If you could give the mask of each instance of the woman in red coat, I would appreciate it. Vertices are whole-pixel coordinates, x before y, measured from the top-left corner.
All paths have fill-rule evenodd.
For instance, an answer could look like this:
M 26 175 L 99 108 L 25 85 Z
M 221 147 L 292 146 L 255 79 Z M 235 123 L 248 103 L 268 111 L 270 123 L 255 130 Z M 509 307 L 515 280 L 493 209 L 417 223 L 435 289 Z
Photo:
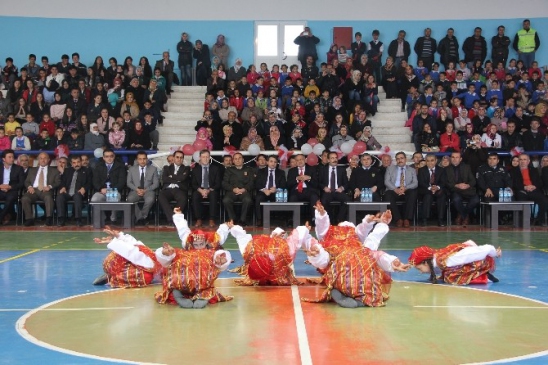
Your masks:
M 446 133 L 441 134 L 440 139 L 440 152 L 460 152 L 460 139 L 458 135 L 454 131 L 454 125 L 452 122 L 448 122 L 445 126 Z

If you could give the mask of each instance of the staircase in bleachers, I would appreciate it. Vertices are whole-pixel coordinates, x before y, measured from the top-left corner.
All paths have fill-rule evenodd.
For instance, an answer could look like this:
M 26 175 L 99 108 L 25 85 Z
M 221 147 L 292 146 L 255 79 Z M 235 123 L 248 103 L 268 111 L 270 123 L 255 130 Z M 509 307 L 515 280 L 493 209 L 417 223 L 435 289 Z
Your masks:
M 205 87 L 183 87 L 175 86 L 167 105 L 167 110 L 164 114 L 165 118 L 163 127 L 159 127 L 160 135 L 159 151 L 164 152 L 169 151 L 170 147 L 183 145 L 194 141 L 196 133 L 194 129 L 197 121 L 202 118 L 205 91 Z M 403 127 L 408 114 L 401 112 L 401 101 L 397 99 L 387 100 L 384 91 L 380 87 L 379 94 L 380 102 L 377 115 L 371 117 L 373 128 L 373 134 L 383 146 L 390 146 L 392 151 L 414 151 L 413 145 L 410 141 L 411 135 L 409 128 Z

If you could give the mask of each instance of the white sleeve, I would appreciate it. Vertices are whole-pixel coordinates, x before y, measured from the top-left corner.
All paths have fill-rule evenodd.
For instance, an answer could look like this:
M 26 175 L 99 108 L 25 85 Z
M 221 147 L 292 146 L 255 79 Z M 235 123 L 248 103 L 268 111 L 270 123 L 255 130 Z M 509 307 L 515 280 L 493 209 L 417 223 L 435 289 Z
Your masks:
M 232 258 L 230 252 L 227 250 L 217 250 L 214 254 L 213 259 L 214 263 L 218 256 L 224 253 L 226 255 L 226 259 L 227 259 L 226 263 L 220 266 L 214 265 L 221 271 L 225 271 L 228 267 L 232 261 Z
M 246 232 L 241 226 L 237 225 L 235 225 L 229 230 L 232 235 L 236 240 L 240 251 L 242 255 L 243 255 L 248 244 L 252 241 L 252 237 L 251 235 L 246 233 Z
M 133 237 L 134 236 L 127 234 L 122 233 L 124 232 L 120 232 L 117 238 L 118 239 L 123 241 L 131 245 L 145 245 L 140 241 L 139 241 Z
M 363 219 L 361 223 L 355 228 L 355 231 L 359 238 L 361 242 L 364 242 L 367 237 L 369 233 L 373 228 L 375 224 L 375 222 L 366 222 L 367 214 Z
M 307 256 L 309 262 L 315 267 L 319 269 L 325 269 L 328 265 L 330 261 L 330 256 L 328 252 L 320 245 L 319 244 L 317 245 L 321 248 L 319 250 L 319 254 L 315 256 Z
M 496 257 L 496 248 L 492 245 L 485 244 L 487 245 L 473 246 L 467 247 L 454 254 L 447 259 L 446 264 L 449 267 L 464 265 L 475 261 L 484 260 L 487 256 Z
M 154 261 L 143 253 L 139 249 L 135 244 L 126 241 L 120 238 L 115 238 L 106 246 L 111 250 L 124 258 L 134 264 L 140 266 L 150 269 L 154 267 L 155 265 Z M 124 235 L 131 237 L 135 240 L 132 236 Z
M 366 247 L 373 251 L 377 251 L 381 242 L 382 238 L 388 233 L 389 229 L 388 225 L 384 223 L 378 223 L 375 227 L 372 232 L 367 235 L 367 237 L 363 243 L 364 247 Z
M 225 242 L 228 237 L 230 230 L 227 225 L 228 224 L 222 223 L 224 224 L 221 224 L 216 232 L 220 237 L 220 242 L 218 243 L 222 246 Z
M 323 217 L 316 209 L 315 214 L 315 226 L 316 236 L 318 240 L 322 240 L 328 231 L 330 225 L 330 221 L 329 216 L 326 211 Z
M 167 267 L 170 265 L 172 261 L 175 257 L 175 252 L 172 254 L 168 256 L 167 256 L 162 253 L 163 249 L 163 247 L 160 247 L 156 249 L 155 254 L 158 261 L 163 267 Z
M 304 245 L 305 249 L 308 250 L 310 249 L 310 241 L 312 237 L 308 229 L 304 226 L 299 226 L 292 231 L 290 235 L 286 240 L 291 254 L 293 256 L 295 252 L 299 249 Z
M 181 240 L 183 248 L 185 247 L 188 236 L 190 233 L 190 229 L 188 225 L 188 223 L 184 217 L 184 214 L 174 214 L 173 217 L 173 221 L 176 227 L 178 235 Z
M 376 260 L 377 264 L 386 272 L 394 272 L 394 270 L 392 266 L 393 261 L 397 260 L 397 256 L 391 255 L 382 251 L 377 251 Z

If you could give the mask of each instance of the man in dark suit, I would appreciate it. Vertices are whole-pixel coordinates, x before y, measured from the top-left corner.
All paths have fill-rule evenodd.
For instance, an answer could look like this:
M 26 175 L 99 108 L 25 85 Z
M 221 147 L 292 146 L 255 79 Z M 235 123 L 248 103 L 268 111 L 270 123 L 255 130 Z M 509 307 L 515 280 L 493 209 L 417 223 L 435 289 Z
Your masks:
M 66 202 L 72 200 L 74 201 L 74 214 L 77 226 L 82 226 L 81 218 L 84 199 L 86 199 L 92 184 L 91 177 L 87 169 L 82 167 L 81 158 L 79 155 L 74 155 L 70 157 L 71 167 L 65 169 L 63 174 L 61 176 L 61 181 L 56 199 L 57 212 L 58 216 L 58 226 L 64 226 L 66 223 Z
M 160 68 L 162 76 L 166 79 L 166 91 L 167 95 L 170 95 L 174 77 L 174 61 L 170 60 L 169 52 L 165 51 L 162 55 L 162 59 L 157 61 L 154 68 Z
M 428 154 L 425 159 L 426 161 L 426 165 L 418 170 L 418 193 L 423 203 L 423 218 L 422 225 L 426 226 L 431 214 L 431 209 L 433 201 L 435 200 L 437 210 L 438 226 L 441 227 L 445 226 L 444 220 L 447 203 L 447 196 L 445 193 L 447 180 L 445 170 L 443 167 L 437 165 L 437 160 L 436 156 L 432 154 Z
M 404 152 L 398 152 L 395 157 L 396 161 L 396 165 L 391 165 L 387 167 L 384 179 L 384 183 L 386 187 L 385 197 L 390 203 L 390 208 L 397 227 L 403 227 L 408 228 L 414 215 L 417 201 L 417 194 L 418 182 L 415 168 L 406 164 L 407 159 Z M 403 219 L 396 201 L 405 201 L 403 209 L 404 211 Z
M 321 202 L 324 207 L 329 207 L 332 201 L 336 201 L 340 203 L 339 212 L 335 223 L 339 223 L 345 221 L 347 217 L 348 206 L 344 204 L 350 200 L 347 194 L 348 184 L 348 178 L 346 172 L 346 168 L 343 166 L 338 166 L 338 156 L 336 152 L 330 152 L 328 155 L 329 165 L 323 168 L 319 176 L 319 185 L 321 192 Z
M 530 157 L 524 153 L 519 156 L 519 167 L 513 168 L 510 172 L 512 179 L 515 200 L 520 201 L 533 201 L 539 206 L 538 217 L 535 222 L 536 225 L 546 226 L 545 213 L 546 215 L 546 198 L 543 192 L 543 185 L 537 169 L 530 165 Z
M 188 191 L 190 175 L 190 168 L 183 165 L 184 155 L 182 151 L 177 151 L 173 153 L 173 163 L 163 168 L 162 177 L 162 189 L 159 194 L 158 201 L 167 219 L 168 225 L 172 225 L 173 223 L 172 218 L 173 210 L 169 202 L 175 199 L 177 208 L 178 206 L 184 212 L 188 199 Z
M 353 61 L 355 65 L 360 63 L 360 61 L 361 55 L 365 54 L 367 51 L 367 45 L 362 40 L 362 36 L 361 32 L 356 32 L 355 35 L 355 40 L 356 41 L 351 44 L 351 50 Z
M 11 212 L 18 197 L 19 190 L 23 188 L 25 180 L 24 172 L 22 167 L 14 164 L 15 157 L 14 156 L 14 151 L 10 149 L 5 149 L 2 153 L 3 168 L 0 171 L 0 201 L 4 201 L 4 207 L 0 211 L 0 224 L 4 225 L 9 223 L 11 219 L 9 212 Z
M 364 188 L 371 188 L 373 193 L 373 202 L 380 202 L 381 199 L 380 194 L 380 190 L 384 188 L 383 175 L 378 168 L 372 165 L 373 162 L 371 154 L 366 153 L 361 156 L 361 166 L 354 169 L 350 178 L 348 189 L 352 195 L 352 201 L 360 201 L 361 190 Z
M 223 180 L 224 167 L 219 166 L 211 163 L 210 153 L 207 149 L 200 152 L 200 159 L 199 164 L 196 164 L 192 171 L 192 176 L 191 183 L 193 191 L 192 196 L 192 201 L 193 211 L 196 219 L 195 226 L 198 227 L 202 226 L 202 222 L 204 214 L 202 202 L 209 201 L 209 227 L 212 228 L 215 226 L 215 220 L 217 217 L 220 188 Z
M 262 207 L 260 203 L 268 201 L 273 202 L 275 201 L 276 193 L 276 189 L 286 189 L 286 179 L 285 174 L 281 169 L 277 168 L 278 164 L 278 158 L 272 155 L 268 157 L 267 167 L 258 170 L 255 182 L 256 195 L 255 204 L 255 209 L 257 220 L 257 226 L 262 228 Z
M 235 153 L 233 156 L 233 166 L 226 169 L 223 178 L 222 187 L 225 192 L 223 203 L 229 217 L 229 219 L 241 225 L 247 225 L 246 220 L 248 210 L 252 205 L 252 190 L 254 186 L 254 173 L 252 168 L 244 165 L 244 159 L 242 153 Z M 240 220 L 236 222 L 234 208 L 234 202 L 242 202 L 242 206 Z
M 83 114 L 87 113 L 87 104 L 85 100 L 80 94 L 80 93 L 79 89 L 75 87 L 71 91 L 71 96 L 67 102 L 67 107 L 69 107 L 72 109 L 75 116 L 78 117 Z
M 127 197 L 127 202 L 144 202 L 141 209 L 138 204 L 135 207 L 135 215 L 136 225 L 146 225 L 149 212 L 155 202 L 155 198 L 156 190 L 159 186 L 158 172 L 156 166 L 148 164 L 148 158 L 145 151 L 138 151 L 136 157 L 136 163 L 131 167 L 129 169 L 127 176 L 127 187 L 131 190 Z
M 34 225 L 33 213 L 31 204 L 39 200 L 44 201 L 45 205 L 46 225 L 50 226 L 54 224 L 52 219 L 54 206 L 53 192 L 60 184 L 60 176 L 56 167 L 49 167 L 50 158 L 47 153 L 43 152 L 38 155 L 39 166 L 31 168 L 25 181 L 25 187 L 26 191 L 21 200 L 23 210 L 25 218 L 24 226 L 30 226 Z
M 91 202 L 106 202 L 106 198 L 107 186 L 118 191 L 118 199 L 120 199 L 121 193 L 126 185 L 126 181 L 127 171 L 125 165 L 120 161 L 115 159 L 115 154 L 113 150 L 108 148 L 103 151 L 103 160 L 96 165 L 93 171 L 92 181 L 95 192 L 91 199 Z M 116 222 L 116 216 L 114 212 L 111 216 L 111 221 Z
M 450 192 L 453 205 L 458 213 L 455 223 L 457 225 L 467 226 L 469 223 L 469 216 L 479 204 L 480 200 L 476 190 L 476 180 L 469 165 L 462 163 L 462 157 L 460 152 L 452 152 L 450 157 L 451 161 L 451 165 L 446 168 L 447 178 L 447 187 Z M 465 207 L 462 200 L 468 201 L 467 207 Z
M 315 168 L 305 164 L 305 155 L 297 155 L 295 159 L 297 166 L 290 169 L 287 176 L 288 202 L 309 202 L 311 209 L 311 219 L 314 219 L 314 209 L 312 209 L 319 199 L 319 192 L 318 190 L 319 184 Z M 293 222 L 298 226 L 301 222 Z

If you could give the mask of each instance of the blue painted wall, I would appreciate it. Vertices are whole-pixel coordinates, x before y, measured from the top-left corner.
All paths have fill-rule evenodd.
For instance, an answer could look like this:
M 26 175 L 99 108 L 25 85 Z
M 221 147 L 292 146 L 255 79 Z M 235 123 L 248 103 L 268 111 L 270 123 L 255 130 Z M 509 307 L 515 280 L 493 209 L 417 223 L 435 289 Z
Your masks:
M 254 21 L 187 21 L 95 20 L 7 17 L 0 17 L 0 34 L 4 34 L 0 51 L 0 64 L 4 64 L 5 57 L 11 56 L 19 67 L 27 63 L 28 53 L 35 53 L 39 58 L 44 55 L 48 56 L 51 62 L 58 62 L 63 53 L 79 52 L 83 63 L 90 66 L 96 55 L 102 55 L 106 63 L 109 57 L 114 56 L 121 62 L 129 54 L 137 63 L 139 56 L 147 56 L 151 61 L 161 58 L 160 53 L 170 48 L 173 58 L 177 59 L 176 46 L 182 31 L 189 32 L 191 41 L 200 39 L 211 47 L 218 34 L 224 34 L 231 49 L 230 65 L 237 56 L 243 58 L 245 66 L 252 63 L 254 56 Z M 448 27 L 453 27 L 460 44 L 471 34 L 476 26 L 481 26 L 489 45 L 490 58 L 490 40 L 499 25 L 506 26 L 506 33 L 512 39 L 517 30 L 521 28 L 522 18 L 516 19 L 491 20 L 417 21 L 309 21 L 308 24 L 321 41 L 318 47 L 321 62 L 325 60 L 325 56 L 333 37 L 333 27 L 340 26 L 353 27 L 354 32 L 359 31 L 364 35 L 364 40 L 370 41 L 372 29 L 378 29 L 381 33 L 380 39 L 388 46 L 389 42 L 396 38 L 398 30 L 403 29 L 407 31 L 407 38 L 412 48 L 417 37 L 422 35 L 425 27 L 432 27 L 432 36 L 439 41 L 445 36 Z M 532 26 L 540 33 L 541 47 L 536 56 L 541 66 L 548 64 L 548 18 L 531 18 Z M 416 63 L 416 56 L 412 52 L 411 63 Z M 512 49 L 510 57 L 518 57 Z

